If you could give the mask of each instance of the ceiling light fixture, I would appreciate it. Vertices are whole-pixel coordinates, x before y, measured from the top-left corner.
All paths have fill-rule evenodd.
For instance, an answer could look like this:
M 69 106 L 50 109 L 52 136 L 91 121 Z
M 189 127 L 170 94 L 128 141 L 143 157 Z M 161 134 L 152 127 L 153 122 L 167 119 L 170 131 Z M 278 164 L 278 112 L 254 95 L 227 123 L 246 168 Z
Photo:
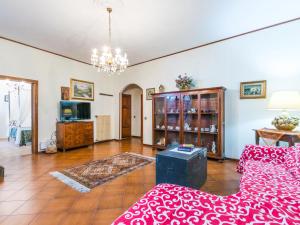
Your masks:
M 113 74 L 117 72 L 119 73 L 124 72 L 127 67 L 129 62 L 128 61 L 127 55 L 126 53 L 122 54 L 122 52 L 120 48 L 116 48 L 113 52 L 112 50 L 111 31 L 111 16 L 112 8 L 107 8 L 107 11 L 109 15 L 109 46 L 104 46 L 102 50 L 102 52 L 100 56 L 98 54 L 98 49 L 93 49 L 91 57 L 91 63 L 94 67 L 98 67 L 98 72 L 104 72 L 109 74 Z

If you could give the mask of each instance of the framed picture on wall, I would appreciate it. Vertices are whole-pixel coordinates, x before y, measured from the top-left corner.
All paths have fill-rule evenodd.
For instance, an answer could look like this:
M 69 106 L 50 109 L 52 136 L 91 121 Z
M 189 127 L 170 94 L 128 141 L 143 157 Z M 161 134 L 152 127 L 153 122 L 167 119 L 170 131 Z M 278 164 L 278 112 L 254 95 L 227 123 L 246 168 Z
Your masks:
M 84 81 L 75 79 L 71 79 L 70 86 L 71 93 L 71 97 L 72 99 L 85 100 L 94 101 L 94 83 L 92 82 Z
M 149 88 L 147 89 L 146 90 L 146 100 L 152 100 L 152 96 L 155 92 L 155 88 Z
M 240 99 L 253 99 L 262 98 L 266 98 L 266 80 L 262 80 L 260 81 L 242 82 L 240 84 Z
M 61 87 L 61 100 L 70 100 L 70 88 L 68 87 Z

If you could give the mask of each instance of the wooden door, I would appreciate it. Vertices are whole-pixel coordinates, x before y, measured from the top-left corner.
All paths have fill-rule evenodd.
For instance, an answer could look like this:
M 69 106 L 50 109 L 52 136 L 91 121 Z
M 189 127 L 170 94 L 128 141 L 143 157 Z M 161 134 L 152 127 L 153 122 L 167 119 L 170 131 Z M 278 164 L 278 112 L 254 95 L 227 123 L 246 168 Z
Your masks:
M 131 137 L 131 95 L 122 94 L 122 138 Z

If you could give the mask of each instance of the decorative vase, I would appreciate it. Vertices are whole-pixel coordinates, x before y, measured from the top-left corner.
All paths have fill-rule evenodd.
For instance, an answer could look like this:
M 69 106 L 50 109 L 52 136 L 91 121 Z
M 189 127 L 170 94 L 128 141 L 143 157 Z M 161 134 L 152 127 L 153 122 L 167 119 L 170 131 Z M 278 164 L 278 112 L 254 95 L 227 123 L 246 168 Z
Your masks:
M 283 125 L 278 125 L 274 126 L 277 128 L 275 129 L 287 131 L 292 131 L 297 127 L 295 125 L 289 124 L 285 124 Z
M 165 88 L 164 85 L 161 84 L 159 87 L 159 92 L 161 93 L 165 92 Z
M 183 76 L 179 75 L 177 79 L 175 80 L 176 84 L 176 87 L 180 89 L 178 90 L 188 90 L 192 87 L 194 87 L 194 83 L 192 77 L 190 77 L 185 74 L 185 76 Z
M 286 113 L 277 117 L 276 116 L 272 122 L 272 126 L 273 125 L 279 130 L 291 131 L 295 129 L 299 124 L 299 118 L 290 116 Z
M 190 90 L 190 87 L 180 87 L 179 90 L 182 91 Z

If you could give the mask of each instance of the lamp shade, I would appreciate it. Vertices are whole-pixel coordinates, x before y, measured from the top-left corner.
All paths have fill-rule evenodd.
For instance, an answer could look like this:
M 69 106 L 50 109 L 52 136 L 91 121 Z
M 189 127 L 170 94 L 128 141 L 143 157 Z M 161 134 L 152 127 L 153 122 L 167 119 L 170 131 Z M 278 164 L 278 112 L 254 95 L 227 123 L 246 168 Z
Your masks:
M 300 110 L 300 96 L 299 92 L 295 91 L 276 91 L 278 92 L 274 92 L 271 97 L 268 105 L 268 109 L 277 110 Z

